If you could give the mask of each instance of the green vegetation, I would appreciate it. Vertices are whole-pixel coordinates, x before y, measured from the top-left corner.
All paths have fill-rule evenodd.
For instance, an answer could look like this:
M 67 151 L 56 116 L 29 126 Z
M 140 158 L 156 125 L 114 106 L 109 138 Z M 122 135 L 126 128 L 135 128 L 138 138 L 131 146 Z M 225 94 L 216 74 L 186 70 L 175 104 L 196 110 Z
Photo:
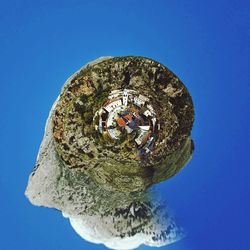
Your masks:
M 176 174 L 190 159 L 193 151 L 193 145 L 190 138 L 190 134 L 194 118 L 194 113 L 192 100 L 187 90 L 178 78 L 164 66 L 150 59 L 130 56 L 131 57 L 119 57 L 100 62 L 93 66 L 88 66 L 75 75 L 71 81 L 65 87 L 55 109 L 55 115 L 53 119 L 53 130 L 57 151 L 66 168 L 75 170 L 75 175 L 84 173 L 104 189 L 122 192 L 134 192 L 144 190 L 151 185 L 169 178 Z M 156 112 L 156 116 L 160 124 L 160 130 L 156 140 L 156 146 L 146 159 L 142 160 L 138 157 L 138 152 L 131 136 L 124 132 L 118 140 L 113 140 L 106 134 L 102 135 L 94 127 L 99 123 L 98 117 L 94 117 L 97 110 L 106 102 L 109 95 L 112 90 L 124 88 L 136 90 L 143 95 L 148 97 Z

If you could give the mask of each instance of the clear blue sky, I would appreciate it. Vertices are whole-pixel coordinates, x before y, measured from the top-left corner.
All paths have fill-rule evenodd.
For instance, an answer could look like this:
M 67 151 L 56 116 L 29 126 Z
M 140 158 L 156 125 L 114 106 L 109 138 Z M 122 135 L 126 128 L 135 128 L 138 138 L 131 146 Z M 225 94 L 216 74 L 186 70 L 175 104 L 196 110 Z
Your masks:
M 87 62 L 100 56 L 111 55 L 139 55 L 153 58 L 166 65 L 181 78 L 191 93 L 194 101 L 196 117 L 193 133 L 196 149 L 192 160 L 184 170 L 174 178 L 160 185 L 162 191 L 168 198 L 169 204 L 175 212 L 180 222 L 188 232 L 186 239 L 169 247 L 162 249 L 175 250 L 250 250 L 249 233 L 249 177 L 250 172 L 249 151 L 249 95 L 250 91 L 249 56 L 250 31 L 249 0 L 212 0 L 208 1 L 192 0 L 187 1 L 169 0 L 126 0 L 56 1 L 0 0 L 0 65 L 1 79 L 0 86 L 1 142 L 0 146 L 1 158 L 0 190 L 1 198 L 0 212 L 1 226 L 0 233 L 1 237 L 0 248 L 4 250 L 63 250 L 104 249 L 104 247 L 87 243 L 74 233 L 68 222 L 57 211 L 32 206 L 24 196 L 28 176 L 34 165 L 39 146 L 43 135 L 45 122 L 50 108 L 66 78 Z

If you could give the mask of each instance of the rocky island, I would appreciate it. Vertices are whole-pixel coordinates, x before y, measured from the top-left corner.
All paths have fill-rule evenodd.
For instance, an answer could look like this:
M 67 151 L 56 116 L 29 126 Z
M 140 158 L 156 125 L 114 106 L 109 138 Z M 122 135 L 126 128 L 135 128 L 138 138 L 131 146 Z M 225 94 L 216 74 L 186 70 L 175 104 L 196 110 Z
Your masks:
M 50 112 L 46 125 L 45 134 L 38 155 L 36 165 L 30 176 L 28 185 L 25 194 L 34 205 L 55 208 L 63 212 L 64 216 L 69 218 L 73 227 L 84 238 L 93 242 L 102 243 L 113 249 L 120 249 L 124 246 L 131 249 L 143 244 L 154 246 L 166 245 L 181 238 L 184 233 L 160 202 L 156 201 L 150 193 L 149 187 L 173 176 L 184 167 L 191 157 L 194 147 L 193 142 L 190 136 L 194 118 L 194 110 L 192 100 L 186 88 L 177 76 L 163 65 L 151 59 L 135 56 L 107 57 L 98 59 L 84 66 L 67 80 L 62 89 Z M 92 232 L 90 225 L 95 225 L 96 232 Z
M 191 98 L 186 88 L 176 76 L 164 66 L 150 59 L 139 57 L 117 57 L 104 60 L 86 67 L 78 72 L 65 86 L 56 105 L 53 119 L 53 135 L 58 154 L 67 167 L 77 169 L 81 172 L 90 176 L 96 182 L 108 190 L 115 190 L 125 192 L 131 192 L 145 190 L 150 185 L 169 178 L 178 172 L 190 158 L 193 150 L 193 145 L 190 135 L 194 117 L 194 112 Z

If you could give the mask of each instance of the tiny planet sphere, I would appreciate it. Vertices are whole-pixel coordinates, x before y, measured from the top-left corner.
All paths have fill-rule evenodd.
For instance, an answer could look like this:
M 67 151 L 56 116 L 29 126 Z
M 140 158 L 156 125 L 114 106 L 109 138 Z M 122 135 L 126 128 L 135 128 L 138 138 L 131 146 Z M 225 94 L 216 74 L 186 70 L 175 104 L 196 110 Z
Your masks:
M 35 166 L 30 175 L 25 194 L 33 205 L 53 208 L 62 212 L 63 216 L 69 219 L 72 226 L 79 235 L 86 240 L 98 244 L 103 244 L 110 249 L 134 249 L 142 245 L 160 247 L 176 242 L 185 236 L 185 232 L 172 215 L 166 206 L 166 202 L 157 195 L 157 188 L 148 188 L 153 184 L 163 181 L 174 175 L 190 160 L 194 148 L 190 135 L 194 119 L 194 112 L 192 100 L 186 88 L 178 78 L 162 64 L 147 58 L 135 56 L 125 57 L 102 57 L 84 66 L 69 78 L 64 85 L 60 94 L 51 108 L 46 124 L 44 136 L 39 150 Z
M 56 150 L 65 167 L 76 170 L 79 174 L 88 175 L 97 184 L 106 190 L 124 192 L 130 192 L 143 191 L 153 184 L 163 181 L 175 175 L 191 158 L 194 146 L 190 135 L 194 119 L 194 109 L 191 97 L 187 89 L 176 75 L 163 65 L 151 59 L 137 56 L 107 58 L 91 63 L 74 74 L 66 83 L 55 105 L 52 117 L 53 136 Z

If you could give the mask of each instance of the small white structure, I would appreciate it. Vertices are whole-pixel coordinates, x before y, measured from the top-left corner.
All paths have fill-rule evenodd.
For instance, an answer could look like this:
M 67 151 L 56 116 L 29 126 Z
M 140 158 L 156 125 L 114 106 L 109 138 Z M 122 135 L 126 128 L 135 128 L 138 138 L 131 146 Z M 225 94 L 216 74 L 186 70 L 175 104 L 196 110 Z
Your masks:
M 150 106 L 148 103 L 147 107 L 151 113 L 155 115 L 155 112 L 151 104 Z
M 150 128 L 150 126 L 139 126 L 139 128 L 141 128 L 143 130 L 148 131 Z
M 128 102 L 128 91 L 125 89 L 124 88 L 123 95 L 123 105 L 126 106 L 127 106 Z
M 150 100 L 146 97 L 140 94 L 139 95 L 139 99 L 143 101 L 145 103 L 147 101 L 148 101 Z
M 135 140 L 135 142 L 139 145 L 141 145 L 145 137 L 148 132 L 145 130 L 141 130 L 139 135 L 138 136 Z
M 111 137 L 111 138 L 115 139 L 119 139 L 120 133 L 121 132 L 116 129 L 109 129 L 107 130 L 109 134 Z
M 117 113 L 118 112 L 120 111 L 122 107 L 120 106 L 115 107 L 113 110 L 112 109 L 107 119 L 107 127 L 108 127 L 112 126 L 115 119 L 116 119 Z
M 103 132 L 102 120 L 100 118 L 99 121 L 99 127 L 98 125 L 99 131 L 100 133 L 104 133 Z
M 154 116 L 151 120 L 153 125 L 154 128 L 156 123 L 156 118 Z
M 108 97 L 109 99 L 113 99 L 117 97 L 121 94 L 121 91 L 119 90 L 112 90 Z
M 137 106 L 141 107 L 144 103 L 137 97 L 134 97 L 134 102 Z
M 147 110 L 143 113 L 146 117 L 151 116 L 152 116 L 152 113 L 148 110 Z
M 146 97 L 140 94 L 139 96 L 135 96 L 134 99 L 134 103 L 138 106 L 140 107 L 144 105 L 146 101 L 150 100 Z
M 132 133 L 133 131 L 133 129 L 132 129 L 127 126 L 125 126 L 125 128 L 128 133 Z
M 116 108 L 116 107 L 121 106 L 122 106 L 122 102 L 121 99 L 119 99 L 110 103 L 106 106 L 103 108 L 108 112 L 110 112 Z

